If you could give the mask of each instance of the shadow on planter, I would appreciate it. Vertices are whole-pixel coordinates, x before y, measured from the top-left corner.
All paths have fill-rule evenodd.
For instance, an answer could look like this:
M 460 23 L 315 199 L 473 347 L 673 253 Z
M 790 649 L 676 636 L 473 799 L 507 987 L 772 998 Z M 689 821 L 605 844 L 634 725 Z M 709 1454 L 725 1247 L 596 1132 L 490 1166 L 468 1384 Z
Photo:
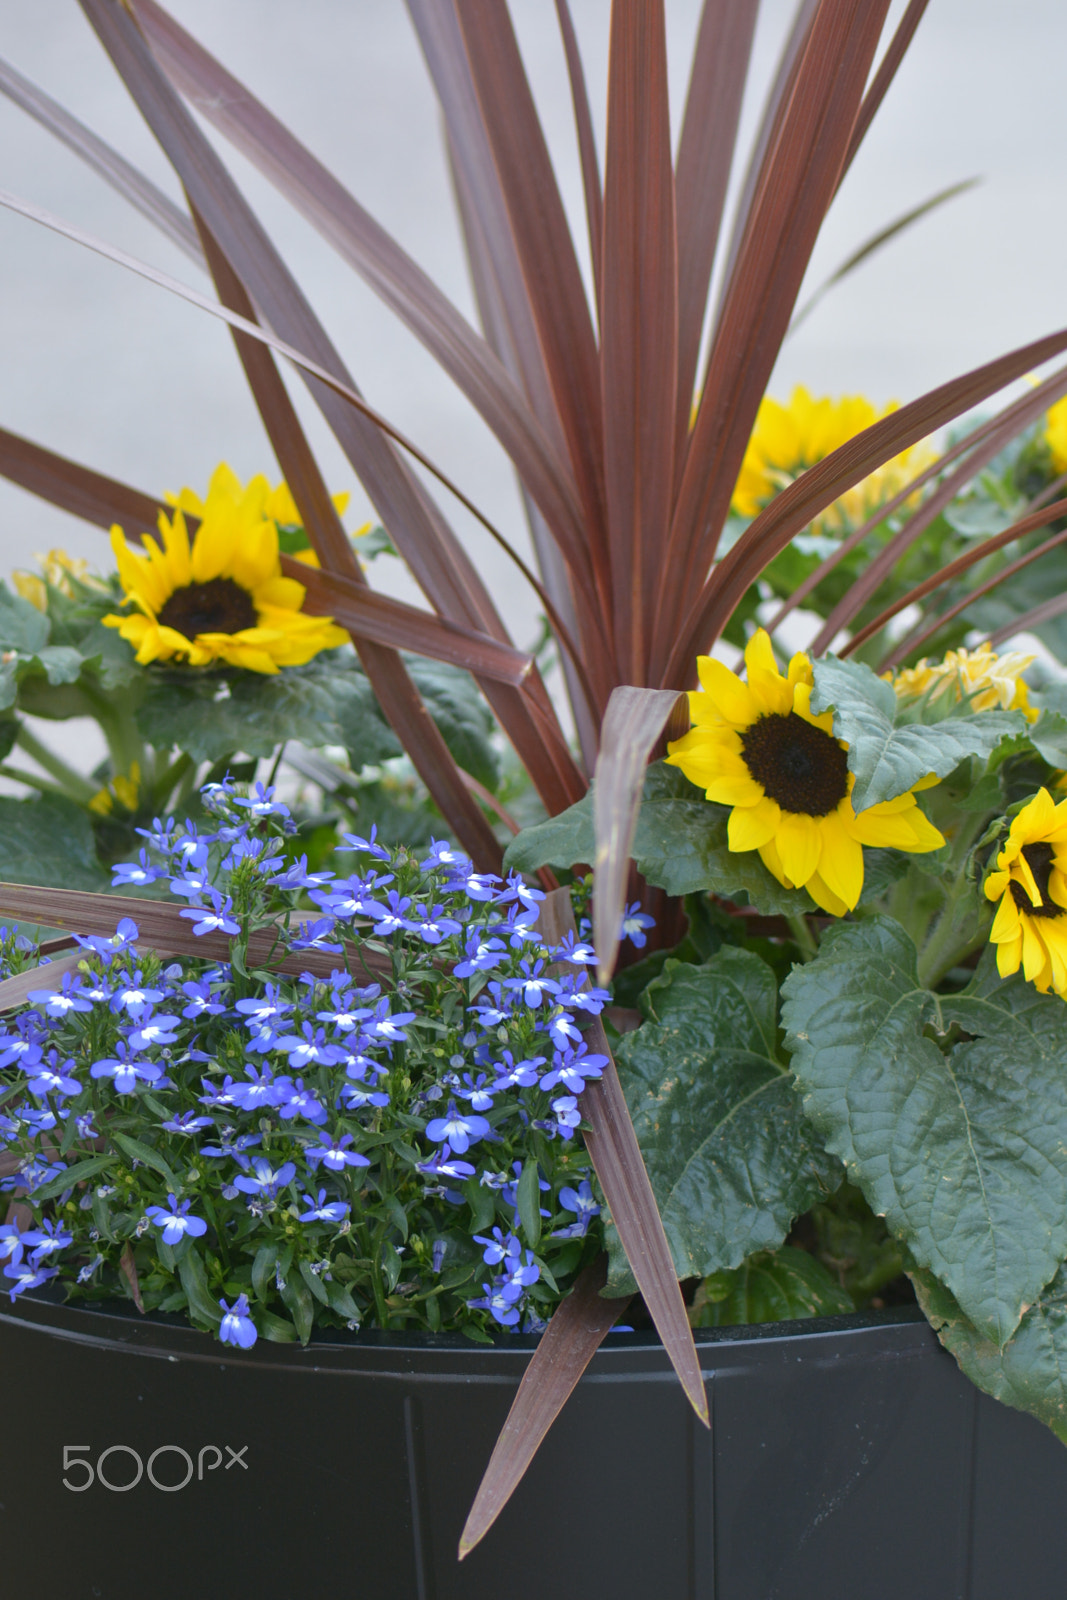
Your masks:
M 1060 1593 L 1067 1564 L 1067 1452 L 1043 1426 L 977 1393 L 914 1310 L 697 1333 L 714 1423 L 710 1436 L 694 1420 L 660 1347 L 643 1335 L 613 1335 L 601 1350 L 500 1521 L 461 1567 L 455 1555 L 460 1530 L 529 1354 L 530 1340 L 486 1350 L 461 1339 L 365 1334 L 299 1348 L 262 1343 L 249 1353 L 230 1352 L 173 1319 L 147 1319 L 27 1298 L 0 1302 L 0 1369 L 4 1392 L 0 1471 L 0 1589 L 37 1600 L 230 1600 L 294 1600 L 322 1593 L 359 1600 L 835 1600 L 994 1600 Z

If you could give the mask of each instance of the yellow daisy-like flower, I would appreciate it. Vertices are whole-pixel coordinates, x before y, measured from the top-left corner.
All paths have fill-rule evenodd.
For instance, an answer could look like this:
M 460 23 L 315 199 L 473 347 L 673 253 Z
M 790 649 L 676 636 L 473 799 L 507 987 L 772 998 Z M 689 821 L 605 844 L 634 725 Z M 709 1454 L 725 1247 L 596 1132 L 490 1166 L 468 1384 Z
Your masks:
M 1053 469 L 1057 475 L 1067 471 L 1067 396 L 1050 408 L 1046 420 L 1045 436 L 1050 452 Z
M 217 661 L 260 673 L 276 673 L 281 667 L 304 664 L 320 652 L 346 643 L 349 635 L 329 618 L 307 615 L 301 609 L 307 591 L 300 583 L 281 574 L 277 523 L 266 509 L 273 494 L 265 478 L 257 477 L 245 489 L 227 465 L 215 471 L 204 502 L 188 489 L 172 499 L 174 516 L 159 515 L 160 542 L 147 537 L 140 552 L 128 546 L 119 527 L 111 529 L 111 539 L 126 600 L 138 609 L 132 616 L 110 615 L 102 619 L 136 647 L 138 663 L 184 658 L 192 666 L 204 666 Z M 189 538 L 185 520 L 186 511 L 201 519 L 194 538 Z
M 997 969 L 1003 978 L 1023 969 L 1025 977 L 1044 993 L 1051 988 L 1067 998 L 1067 799 L 1057 805 L 1044 787 L 1013 819 L 1006 845 L 998 855 L 995 870 L 986 877 L 985 890 L 988 900 L 1000 902 L 989 939 L 997 947 Z
M 1003 709 L 1020 709 L 1030 722 L 1036 720 L 1039 712 L 1030 705 L 1027 686 L 1021 675 L 1036 658 L 1033 654 L 1010 652 L 998 656 L 987 641 L 974 650 L 960 649 L 948 652 L 941 663 L 931 663 L 924 657 L 915 667 L 902 669 L 895 674 L 887 674 L 899 699 L 920 697 L 933 687 L 932 700 L 936 700 L 949 691 L 954 691 L 953 698 L 958 701 L 968 698 L 970 710 Z
M 36 557 L 41 569 L 41 575 L 24 570 L 17 570 L 12 573 L 12 583 L 18 593 L 43 613 L 47 608 L 47 586 L 53 586 L 68 597 L 73 597 L 74 591 L 71 579 L 96 588 L 104 587 L 89 571 L 88 562 L 80 558 L 71 558 L 63 549 L 53 548 L 46 556 L 38 553 Z
M 880 412 L 863 396 L 848 396 L 835 401 L 829 397 L 814 398 L 802 385 L 796 387 L 787 406 L 767 396 L 762 400 L 734 493 L 732 508 L 737 515 L 754 517 L 773 497 L 804 471 L 897 407 L 895 401 Z M 812 524 L 815 529 L 832 533 L 858 526 L 881 504 L 888 500 L 934 459 L 934 452 L 922 442 L 901 453 L 844 494 Z
M 668 764 L 676 765 L 716 803 L 733 807 L 728 824 L 728 845 L 733 852 L 757 850 L 767 867 L 785 887 L 804 887 L 819 906 L 835 915 L 843 915 L 857 905 L 864 881 L 863 845 L 889 847 L 919 854 L 934 850 L 946 841 L 917 805 L 914 790 L 855 814 L 850 797 L 854 779 L 847 766 L 847 744 L 832 735 L 832 713 L 814 716 L 809 708 L 814 675 L 806 653 L 795 654 L 784 677 L 778 669 L 767 632 L 759 630 L 745 650 L 747 682 L 712 657 L 697 658 L 702 689 L 689 695 L 693 729 L 669 746 Z

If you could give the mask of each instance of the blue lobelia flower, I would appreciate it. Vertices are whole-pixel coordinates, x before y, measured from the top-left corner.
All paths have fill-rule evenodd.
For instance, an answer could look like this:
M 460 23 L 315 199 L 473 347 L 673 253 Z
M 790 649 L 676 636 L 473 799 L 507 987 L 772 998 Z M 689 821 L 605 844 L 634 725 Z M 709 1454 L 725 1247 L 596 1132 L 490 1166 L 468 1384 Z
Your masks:
M 213 1126 L 213 1120 L 209 1117 L 196 1115 L 194 1111 L 190 1110 L 179 1114 L 158 1124 L 165 1130 L 177 1134 L 192 1134 L 204 1128 Z
M 150 863 L 146 850 L 141 848 L 137 863 L 118 863 L 113 868 L 113 887 L 128 884 L 142 886 L 152 883 L 164 875 L 163 868 Z
M 516 1250 L 518 1246 L 518 1241 L 513 1234 L 505 1235 L 499 1226 L 495 1226 L 492 1230 L 492 1237 L 487 1237 L 480 1235 L 473 1235 L 474 1240 L 484 1246 L 483 1259 L 486 1265 L 495 1266 L 502 1262 L 508 1254 L 511 1241 L 515 1240 Z
M 515 1061 L 511 1051 L 503 1050 L 502 1061 L 494 1064 L 499 1075 L 493 1084 L 493 1092 L 497 1093 L 518 1087 L 527 1088 L 536 1086 L 538 1082 L 538 1069 L 546 1060 L 542 1055 Z
M 340 1201 L 326 1201 L 326 1189 L 319 1189 L 316 1200 L 306 1193 L 301 1196 L 301 1201 L 308 1209 L 299 1215 L 300 1222 L 322 1221 L 338 1224 L 344 1221 L 350 1211 L 350 1205 Z
M 73 935 L 75 941 L 80 947 L 89 949 L 106 959 L 127 949 L 137 941 L 139 931 L 137 925 L 132 919 L 125 917 L 119 921 L 115 934 L 109 937 Z
M 563 1095 L 552 1101 L 551 1107 L 556 1119 L 556 1124 L 561 1138 L 565 1140 L 572 1138 L 575 1130 L 581 1122 L 581 1115 L 576 1097 L 572 1095 Z
M 42 1004 L 46 1013 L 50 1018 L 61 1019 L 73 1013 L 83 1013 L 92 1012 L 94 1002 L 83 995 L 81 980 L 69 973 L 64 973 L 60 990 L 30 990 L 27 997 L 30 1002 Z
M 438 841 L 431 838 L 430 852 L 426 859 L 420 863 L 420 870 L 427 872 L 442 868 L 461 870 L 469 869 L 470 861 L 467 855 L 446 841 Z
M 444 892 L 462 893 L 470 900 L 483 902 L 495 899 L 501 880 L 496 874 L 485 874 L 469 871 L 469 867 L 449 878 L 443 886 Z
M 541 1078 L 540 1086 L 543 1091 L 548 1092 L 561 1085 L 569 1093 L 577 1095 L 583 1092 L 587 1079 L 600 1079 L 608 1058 L 604 1055 L 590 1053 L 583 1040 L 578 1048 L 558 1051 L 554 1054 L 552 1070 Z
M 338 1100 L 339 1105 L 350 1111 L 363 1109 L 368 1105 L 380 1108 L 390 1104 L 390 1095 L 383 1091 L 370 1089 L 358 1082 L 345 1084 L 341 1089 Z
M 68 1248 L 73 1242 L 73 1235 L 65 1229 L 62 1223 L 44 1219 L 40 1227 L 23 1232 L 21 1239 L 22 1245 L 31 1247 L 31 1261 L 35 1266 L 48 1257 Z
M 513 1327 L 519 1323 L 521 1314 L 512 1300 L 508 1299 L 500 1289 L 487 1284 L 482 1284 L 483 1298 L 468 1301 L 467 1306 L 471 1309 L 487 1309 L 499 1324 L 506 1327 Z
M 248 798 L 237 795 L 230 796 L 232 804 L 247 809 L 251 817 L 259 819 L 271 816 L 290 817 L 289 808 L 276 799 L 278 791 L 275 786 L 266 787 L 262 782 L 257 782 Z
M 179 916 L 193 920 L 195 924 L 193 931 L 195 935 L 201 936 L 209 933 L 220 932 L 233 936 L 240 934 L 240 926 L 232 915 L 233 909 L 232 897 L 228 896 L 224 898 L 215 890 L 211 890 L 212 906 L 210 910 L 204 907 L 192 907 L 184 908 L 179 912 Z
M 163 1242 L 172 1246 L 178 1244 L 184 1236 L 199 1237 L 207 1232 L 207 1223 L 198 1217 L 189 1214 L 192 1201 L 188 1200 L 178 1202 L 172 1192 L 168 1197 L 170 1209 L 158 1205 L 147 1207 L 145 1213 L 154 1224 L 161 1229 Z
M 344 1058 L 344 1050 L 326 1040 L 325 1028 L 321 1027 L 316 1030 L 310 1022 L 304 1022 L 300 1034 L 292 1034 L 278 1038 L 275 1044 L 276 1049 L 289 1055 L 289 1065 L 297 1071 L 314 1064 L 334 1065 Z
M 470 1073 L 465 1073 L 462 1080 L 464 1087 L 457 1084 L 455 1090 L 456 1094 L 467 1101 L 474 1111 L 483 1112 L 491 1108 L 494 1102 L 493 1096 L 498 1086 L 495 1082 L 487 1086 L 487 1075 L 481 1072 L 475 1081 Z
M 566 962 L 574 964 L 595 965 L 597 960 L 595 950 L 590 942 L 577 936 L 572 930 L 568 930 L 559 944 L 550 948 L 549 953 L 554 962 Z
M 262 1025 L 279 1020 L 293 1010 L 293 1005 L 280 999 L 280 986 L 267 982 L 262 996 L 237 1001 L 235 1009 L 251 1023 Z
M 286 1120 L 301 1118 L 315 1125 L 320 1125 L 327 1120 L 327 1109 L 310 1089 L 306 1089 L 302 1078 L 297 1078 L 295 1085 L 289 1077 L 280 1077 L 276 1082 L 277 1101 L 280 1118 Z
M 532 964 L 524 958 L 521 962 L 521 969 L 523 976 L 506 980 L 506 988 L 519 991 L 525 1004 L 531 1009 L 536 1009 L 542 1004 L 547 996 L 556 996 L 561 988 L 558 982 L 548 977 L 544 972 L 544 961 L 538 960 Z
M 296 951 L 307 950 L 321 950 L 333 953 L 341 953 L 344 945 L 329 938 L 335 928 L 335 919 L 331 917 L 324 917 L 313 921 L 304 922 L 299 925 L 295 934 L 291 936 L 289 941 L 291 949 Z
M 180 988 L 189 1001 L 182 1013 L 183 1017 L 189 1019 L 205 1015 L 219 1015 L 224 1013 L 226 1008 L 212 993 L 210 982 L 206 978 L 198 981 L 186 981 Z
M 139 1020 L 144 1013 L 165 998 L 164 991 L 148 987 L 143 980 L 143 974 L 138 970 L 134 975 L 126 974 L 114 991 L 109 1003 L 111 1011 L 116 1014 L 124 1010 L 135 1020 Z
M 351 1166 L 356 1167 L 366 1167 L 370 1165 L 370 1159 L 356 1151 L 349 1148 L 354 1142 L 353 1134 L 345 1134 L 339 1138 L 335 1136 L 326 1142 L 306 1148 L 305 1154 L 314 1169 L 321 1163 L 330 1172 L 340 1172 Z
M 454 967 L 455 976 L 461 978 L 469 977 L 478 972 L 491 970 L 506 958 L 507 952 L 504 942 L 497 938 L 490 937 L 485 929 L 473 929 L 468 933 L 465 945 L 464 959 Z
M 385 1043 L 389 1048 L 393 1042 L 405 1042 L 409 1036 L 403 1030 L 405 1025 L 415 1021 L 415 1012 L 390 1014 L 388 998 L 382 998 L 376 1005 L 373 1015 L 373 1022 L 369 1024 L 367 1031 L 371 1038 Z
M 9 1034 L 0 1035 L 0 1068 L 17 1064 L 25 1071 L 29 1070 L 43 1058 L 43 1050 L 39 1042 L 34 1038 L 24 1036 L 18 1032 Z
M 431 1120 L 426 1127 L 426 1136 L 434 1143 L 446 1142 L 460 1154 L 464 1154 L 472 1143 L 476 1143 L 491 1132 L 491 1126 L 487 1119 L 473 1112 L 461 1113 L 457 1109 L 454 1101 L 450 1100 L 446 1116 Z
M 5 1277 L 14 1280 L 9 1292 L 9 1298 L 13 1302 L 18 1294 L 37 1287 L 57 1275 L 58 1269 L 36 1266 L 28 1262 L 15 1262 L 3 1268 Z
M 182 874 L 171 878 L 169 886 L 172 894 L 189 900 L 192 906 L 201 906 L 202 896 L 212 892 L 211 874 L 207 862 L 207 853 L 205 849 L 203 860 L 195 860 L 187 864 Z
M 620 937 L 629 940 L 636 948 L 643 948 L 646 944 L 645 930 L 655 925 L 655 919 L 649 915 L 642 913 L 640 909 L 640 902 L 636 902 L 625 908 L 621 919 Z
M 526 1289 L 539 1279 L 540 1271 L 531 1251 L 522 1252 L 518 1239 L 513 1236 L 509 1241 L 506 1255 L 503 1260 L 504 1275 L 496 1281 L 499 1294 L 515 1303 L 522 1298 Z
M 356 1028 L 360 1022 L 374 1014 L 370 1008 L 356 1004 L 357 996 L 350 991 L 343 996 L 335 996 L 333 1008 L 315 1013 L 318 1021 L 332 1023 L 338 1032 L 347 1033 Z
M 338 854 L 346 850 L 370 854 L 381 860 L 389 860 L 390 854 L 388 850 L 376 842 L 377 836 L 377 828 L 375 823 L 371 829 L 369 837 L 365 838 L 351 833 L 343 833 L 342 838 L 346 841 L 345 845 L 337 847 Z
M 279 1190 L 287 1186 L 296 1175 L 295 1163 L 287 1162 L 275 1170 L 265 1157 L 257 1157 L 252 1160 L 253 1175 L 243 1175 L 234 1179 L 234 1186 L 243 1192 L 261 1199 L 275 1199 Z
M 254 1322 L 251 1317 L 247 1295 L 242 1293 L 231 1307 L 225 1300 L 220 1298 L 219 1303 L 224 1313 L 219 1330 L 220 1342 L 234 1345 L 246 1349 L 255 1344 L 258 1336 Z
M 416 1164 L 416 1170 L 425 1175 L 445 1177 L 461 1181 L 474 1175 L 476 1170 L 472 1164 L 452 1157 L 449 1144 L 445 1143 L 440 1151 L 427 1160 Z
M 417 905 L 407 924 L 411 931 L 416 934 L 426 943 L 432 945 L 440 944 L 444 939 L 462 931 L 461 923 L 448 916 L 446 907 L 436 904 L 431 909 L 423 905 Z
M 16 1264 L 22 1260 L 23 1249 L 20 1231 L 16 1223 L 5 1223 L 0 1225 L 0 1260 Z
M 261 1073 L 257 1073 L 256 1068 L 249 1064 L 246 1068 L 246 1079 L 235 1081 L 229 1092 L 231 1102 L 247 1112 L 255 1111 L 265 1107 L 273 1107 L 280 1104 L 280 1091 L 269 1069 L 264 1067 Z
M 168 1046 L 176 1042 L 180 1019 L 166 1014 L 152 1015 L 141 1018 L 136 1028 L 129 1036 L 128 1042 L 132 1050 L 143 1050 L 151 1045 Z
M 389 890 L 385 904 L 369 900 L 365 902 L 365 913 L 375 919 L 375 933 L 382 938 L 397 931 L 410 931 L 413 926 L 405 914 L 413 903 L 410 896 L 401 896 L 396 890 Z
M 60 1097 L 66 1097 L 79 1094 L 82 1088 L 81 1082 L 71 1075 L 75 1064 L 72 1058 L 60 1063 L 56 1050 L 50 1050 L 47 1065 L 37 1064 L 32 1070 L 33 1076 L 29 1077 L 27 1087 L 32 1094 L 39 1096 L 53 1093 Z
M 570 1045 L 580 1044 L 582 1037 L 581 1031 L 566 1010 L 561 1006 L 556 1006 L 547 1019 L 546 1030 L 556 1050 L 564 1050 Z
M 562 1187 L 559 1194 L 559 1203 L 562 1208 L 576 1214 L 576 1222 L 552 1233 L 553 1238 L 583 1238 L 587 1233 L 591 1220 L 600 1213 L 601 1209 L 594 1198 L 590 1182 L 582 1179 L 577 1190 L 570 1186 Z
M 163 1076 L 163 1068 L 151 1062 L 140 1059 L 130 1053 L 124 1041 L 119 1041 L 116 1047 L 117 1056 L 95 1062 L 90 1069 L 90 1076 L 95 1079 L 112 1078 L 117 1093 L 124 1095 L 134 1093 L 138 1081 L 155 1083 Z

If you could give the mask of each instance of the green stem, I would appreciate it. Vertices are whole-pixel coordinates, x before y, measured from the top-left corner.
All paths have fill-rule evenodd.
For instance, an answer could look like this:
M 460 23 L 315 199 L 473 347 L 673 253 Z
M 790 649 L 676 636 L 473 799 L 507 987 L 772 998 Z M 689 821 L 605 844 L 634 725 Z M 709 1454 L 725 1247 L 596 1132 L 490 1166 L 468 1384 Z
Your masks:
M 39 791 L 59 795 L 67 799 L 71 798 L 68 790 L 60 785 L 39 775 L 3 762 L 0 766 L 0 776 L 6 777 Z
M 799 913 L 785 917 L 804 961 L 811 961 L 818 954 L 818 944 L 805 915 Z
M 87 804 L 96 792 L 95 787 L 34 735 L 24 720 L 19 726 L 15 742 L 61 785 L 61 791 L 82 804 Z
M 194 764 L 191 756 L 182 751 L 157 777 L 153 792 L 153 808 L 161 812 L 167 809 L 166 802 L 186 777 Z

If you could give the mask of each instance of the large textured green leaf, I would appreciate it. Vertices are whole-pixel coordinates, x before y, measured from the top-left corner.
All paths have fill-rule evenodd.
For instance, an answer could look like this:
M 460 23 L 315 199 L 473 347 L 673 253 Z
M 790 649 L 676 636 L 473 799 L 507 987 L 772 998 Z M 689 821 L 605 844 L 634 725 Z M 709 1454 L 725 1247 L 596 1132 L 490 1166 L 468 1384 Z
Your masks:
M 813 903 L 804 891 L 785 889 L 764 866 L 756 852 L 732 853 L 727 843 L 728 808 L 711 804 L 680 770 L 657 762 L 648 769 L 633 847 L 633 858 L 646 880 L 675 897 L 704 890 L 742 904 L 749 903 L 765 914 L 796 914 L 813 911 Z M 507 864 L 528 872 L 542 865 L 569 867 L 578 862 L 593 862 L 595 852 L 591 799 L 588 795 L 560 815 L 524 830 L 510 845 L 505 858 Z
M 967 992 L 939 997 L 918 986 L 914 945 L 897 923 L 882 917 L 830 929 L 818 957 L 785 980 L 783 1016 L 806 1112 L 892 1231 L 906 1240 L 917 1262 L 942 1278 L 981 1333 L 1002 1345 L 1067 1254 L 1067 1016 L 1060 998 L 1043 996 L 1019 977 L 1003 983 L 987 958 Z
M 1025 732 L 1027 724 L 1020 713 L 989 711 L 945 718 L 932 724 L 912 722 L 896 727 L 897 701 L 893 688 L 863 663 L 828 657 L 814 664 L 814 689 L 810 705 L 818 715 L 832 709 L 834 734 L 849 743 L 848 764 L 856 779 L 851 800 L 857 812 L 904 793 L 926 775 L 948 776 L 964 758 L 974 755 L 987 759 L 1002 739 Z
M 471 675 L 449 664 L 405 654 L 405 664 L 458 765 L 490 790 L 496 790 L 500 774 L 498 754 L 492 743 L 493 718 Z
M 109 885 L 110 877 L 97 859 L 93 835 L 87 812 L 64 797 L 47 794 L 39 798 L 24 800 L 0 797 L 0 880 L 83 890 L 97 890 Z
M 964 1315 L 954 1297 L 934 1275 L 920 1268 L 910 1273 L 920 1305 L 945 1346 L 971 1381 L 1003 1403 L 1034 1414 L 1067 1445 L 1067 1265 L 1063 1265 L 1027 1310 L 1014 1335 L 1002 1348 L 982 1335 Z
M 724 1326 L 836 1315 L 854 1311 L 853 1300 L 820 1261 L 804 1250 L 785 1245 L 775 1252 L 758 1252 L 733 1271 L 714 1274 L 697 1290 L 693 1319 L 696 1326 Z
M 246 672 L 219 675 L 176 670 L 154 676 L 136 716 L 143 735 L 159 748 L 177 746 L 197 760 L 216 761 L 238 750 L 252 757 L 268 757 L 281 742 L 292 739 L 311 745 L 337 744 L 348 749 L 354 765 L 376 762 L 400 752 L 396 740 L 383 721 L 362 671 L 342 658 L 324 655 L 302 667 L 289 668 L 270 676 Z
M 33 655 L 48 644 L 50 633 L 50 625 L 47 616 L 19 595 L 9 590 L 6 585 L 0 582 L 0 649 L 6 651 L 15 650 L 21 653 Z
M 753 1252 L 780 1246 L 795 1216 L 838 1187 L 842 1169 L 825 1151 L 803 1115 L 794 1082 L 777 1046 L 777 984 L 771 969 L 750 951 L 724 947 L 702 967 L 671 961 L 645 991 L 640 1002 L 648 1020 L 619 1043 L 618 1069 L 680 1279 L 736 1267 Z M 610 1293 L 631 1292 L 633 1284 L 614 1231 L 610 1230 Z

